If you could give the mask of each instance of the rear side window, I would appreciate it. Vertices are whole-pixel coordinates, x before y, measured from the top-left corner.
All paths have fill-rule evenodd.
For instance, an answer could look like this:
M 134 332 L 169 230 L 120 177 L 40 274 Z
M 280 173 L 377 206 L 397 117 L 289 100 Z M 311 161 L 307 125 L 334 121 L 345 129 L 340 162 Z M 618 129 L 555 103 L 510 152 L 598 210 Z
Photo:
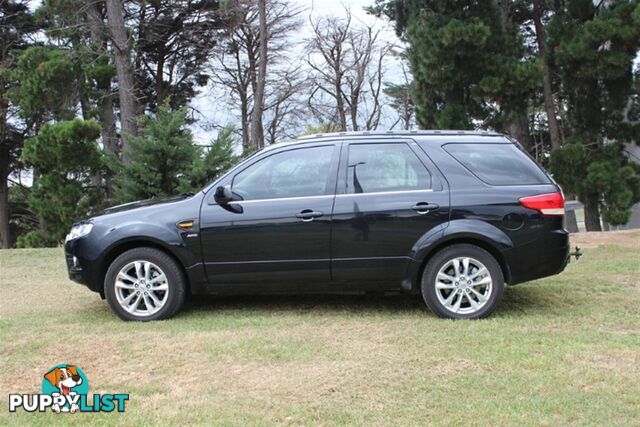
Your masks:
M 485 143 L 471 144 L 456 144 L 446 144 L 443 148 L 466 168 L 480 179 L 490 185 L 522 185 L 549 184 L 550 180 L 534 161 L 513 144 L 489 144 Z
M 348 160 L 347 193 L 368 193 L 398 191 L 425 190 L 431 188 L 431 175 L 420 161 L 414 152 L 404 143 L 377 144 L 353 144 L 349 146 Z

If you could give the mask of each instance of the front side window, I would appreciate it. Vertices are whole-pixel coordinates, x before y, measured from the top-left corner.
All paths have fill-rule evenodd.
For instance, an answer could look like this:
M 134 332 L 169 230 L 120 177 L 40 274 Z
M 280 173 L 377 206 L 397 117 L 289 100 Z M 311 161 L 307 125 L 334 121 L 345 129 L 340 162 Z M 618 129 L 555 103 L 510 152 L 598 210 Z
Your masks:
M 425 190 L 431 188 L 431 175 L 408 145 L 401 143 L 392 143 L 388 144 L 353 144 L 349 146 L 347 180 L 347 193 L 353 194 L 358 193 L 367 193 L 397 191 Z
M 325 195 L 331 167 L 331 162 L 334 146 L 322 146 L 297 149 L 274 154 L 259 161 L 246 168 L 235 176 L 232 185 L 232 191 L 244 200 L 252 200 Z

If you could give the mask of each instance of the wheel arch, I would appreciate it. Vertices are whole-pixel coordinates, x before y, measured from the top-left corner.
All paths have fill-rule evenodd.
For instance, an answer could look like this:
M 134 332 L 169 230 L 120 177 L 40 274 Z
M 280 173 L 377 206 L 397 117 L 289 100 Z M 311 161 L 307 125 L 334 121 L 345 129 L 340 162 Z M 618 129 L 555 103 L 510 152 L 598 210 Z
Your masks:
M 136 237 L 119 241 L 111 245 L 106 251 L 100 263 L 100 267 L 98 275 L 98 279 L 100 282 L 99 291 L 102 298 L 104 298 L 104 280 L 108 269 L 112 262 L 120 255 L 129 250 L 141 247 L 149 247 L 161 251 L 173 259 L 181 269 L 185 282 L 187 295 L 190 293 L 190 279 L 185 266 L 181 259 L 166 245 L 155 239 L 147 237 Z
M 507 235 L 496 227 L 485 222 L 469 220 L 460 220 L 459 223 L 452 227 L 454 220 L 444 231 L 442 236 L 436 241 L 420 249 L 416 254 L 409 276 L 413 290 L 419 289 L 420 282 L 424 269 L 426 265 L 433 255 L 447 247 L 457 244 L 471 244 L 479 247 L 485 250 L 495 258 L 501 269 L 504 277 L 505 283 L 510 283 L 512 279 L 511 271 L 508 263 L 503 253 L 504 250 L 513 248 L 513 243 Z

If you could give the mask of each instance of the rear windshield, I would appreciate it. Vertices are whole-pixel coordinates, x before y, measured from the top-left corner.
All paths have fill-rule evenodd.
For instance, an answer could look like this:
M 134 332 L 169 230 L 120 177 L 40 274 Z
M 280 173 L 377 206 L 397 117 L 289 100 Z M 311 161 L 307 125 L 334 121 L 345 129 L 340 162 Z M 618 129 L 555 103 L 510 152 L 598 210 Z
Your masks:
M 443 148 L 458 161 L 481 180 L 491 185 L 519 185 L 546 184 L 551 183 L 549 179 L 536 163 L 515 145 L 510 143 L 502 144 L 479 143 L 475 144 L 468 143 L 446 144 Z

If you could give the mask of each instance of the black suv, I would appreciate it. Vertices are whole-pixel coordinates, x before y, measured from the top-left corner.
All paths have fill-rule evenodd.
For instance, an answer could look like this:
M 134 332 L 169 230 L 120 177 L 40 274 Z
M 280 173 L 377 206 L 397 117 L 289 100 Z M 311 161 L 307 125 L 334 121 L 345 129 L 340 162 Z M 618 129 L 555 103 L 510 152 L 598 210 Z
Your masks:
M 167 318 L 177 312 L 187 294 L 306 292 L 400 291 L 420 293 L 428 307 L 439 316 L 453 318 L 476 318 L 490 315 L 500 302 L 505 283 L 512 285 L 562 272 L 569 259 L 568 233 L 563 228 L 564 200 L 560 189 L 514 140 L 498 133 L 449 131 L 343 133 L 306 137 L 291 143 L 273 145 L 249 157 L 202 191 L 168 199 L 154 199 L 117 206 L 73 227 L 64 244 L 69 276 L 100 294 L 123 320 L 153 320 Z

